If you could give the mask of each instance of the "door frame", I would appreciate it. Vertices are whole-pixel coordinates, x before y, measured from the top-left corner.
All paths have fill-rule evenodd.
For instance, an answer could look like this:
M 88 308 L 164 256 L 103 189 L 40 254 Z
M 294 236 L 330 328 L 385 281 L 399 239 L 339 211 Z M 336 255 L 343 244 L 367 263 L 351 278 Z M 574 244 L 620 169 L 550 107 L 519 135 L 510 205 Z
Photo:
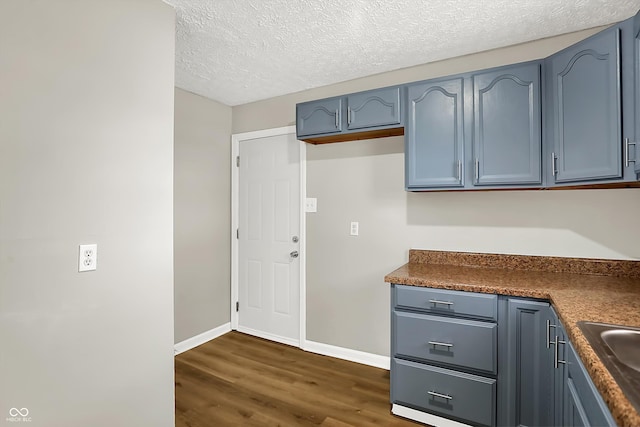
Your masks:
M 282 127 L 235 134 L 231 135 L 231 228 L 230 232 L 231 242 L 231 291 L 230 310 L 231 330 L 238 330 L 239 315 L 235 308 L 239 297 L 238 282 L 239 270 L 239 246 L 237 236 L 237 230 L 239 226 L 239 169 L 236 162 L 240 149 L 240 144 L 244 141 L 275 136 L 296 135 L 296 126 Z M 304 209 L 306 196 L 306 143 L 298 140 L 299 144 L 300 161 L 300 202 L 299 211 L 300 215 L 299 248 L 300 275 L 299 280 L 300 288 L 299 339 L 296 343 L 288 342 L 285 343 L 303 348 L 306 340 L 306 214 Z

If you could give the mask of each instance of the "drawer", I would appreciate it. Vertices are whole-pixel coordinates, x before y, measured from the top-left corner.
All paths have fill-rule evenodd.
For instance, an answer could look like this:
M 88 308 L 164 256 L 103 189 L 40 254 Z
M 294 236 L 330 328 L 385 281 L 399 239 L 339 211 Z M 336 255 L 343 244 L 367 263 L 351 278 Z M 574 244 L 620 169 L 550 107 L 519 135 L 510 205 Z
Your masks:
M 491 320 L 497 320 L 497 295 L 459 291 L 455 291 L 402 285 L 394 285 L 395 298 L 394 301 L 395 307 L 414 309 L 434 314 L 466 317 Z
M 391 367 L 391 380 L 392 402 L 398 404 L 475 425 L 494 426 L 496 421 L 496 380 L 394 358 Z
M 393 350 L 396 355 L 409 357 L 466 367 L 495 374 L 497 373 L 497 324 L 470 320 L 420 314 L 398 311 L 394 311 L 392 315 L 393 329 L 392 333 L 393 341 Z

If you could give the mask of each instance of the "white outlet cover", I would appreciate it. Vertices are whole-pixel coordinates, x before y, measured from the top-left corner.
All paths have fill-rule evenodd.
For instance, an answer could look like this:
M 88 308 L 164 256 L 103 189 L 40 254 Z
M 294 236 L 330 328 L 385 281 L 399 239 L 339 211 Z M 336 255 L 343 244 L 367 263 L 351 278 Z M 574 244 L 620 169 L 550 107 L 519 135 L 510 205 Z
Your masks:
M 92 271 L 97 269 L 97 244 L 79 244 L 78 265 L 78 272 Z

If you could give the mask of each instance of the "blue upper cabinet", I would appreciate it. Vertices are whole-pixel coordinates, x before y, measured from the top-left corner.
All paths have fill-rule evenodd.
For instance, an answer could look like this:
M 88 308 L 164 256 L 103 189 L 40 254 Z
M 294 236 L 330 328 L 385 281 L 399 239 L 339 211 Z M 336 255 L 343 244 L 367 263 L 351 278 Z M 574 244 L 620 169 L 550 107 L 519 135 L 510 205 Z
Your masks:
M 297 137 L 301 140 L 316 144 L 404 135 L 403 103 L 405 90 L 403 86 L 395 86 L 342 96 L 297 104 L 296 111 Z
M 473 144 L 473 169 L 474 173 L 473 184 L 478 186 L 489 185 L 514 185 L 523 184 L 542 185 L 541 158 L 542 154 L 541 123 L 541 109 L 540 62 L 504 67 L 497 70 L 472 74 L 474 107 Z
M 399 125 L 401 122 L 401 87 L 392 87 L 354 94 L 347 96 L 347 129 L 361 129 L 389 125 Z
M 296 109 L 297 123 L 297 133 L 298 137 L 323 134 L 334 134 L 342 131 L 342 113 L 343 99 L 339 97 L 297 104 Z
M 455 78 L 449 80 L 425 82 L 408 86 L 407 132 L 405 136 L 405 165 L 407 189 L 464 187 L 464 177 L 463 159 L 464 151 L 464 131 L 463 78 Z
M 549 94 L 548 100 L 550 130 L 547 135 L 552 139 L 549 163 L 551 171 L 551 183 L 574 183 L 584 181 L 600 181 L 622 177 L 622 155 L 621 95 L 620 30 L 617 26 L 595 35 L 548 58 L 549 80 L 548 84 Z

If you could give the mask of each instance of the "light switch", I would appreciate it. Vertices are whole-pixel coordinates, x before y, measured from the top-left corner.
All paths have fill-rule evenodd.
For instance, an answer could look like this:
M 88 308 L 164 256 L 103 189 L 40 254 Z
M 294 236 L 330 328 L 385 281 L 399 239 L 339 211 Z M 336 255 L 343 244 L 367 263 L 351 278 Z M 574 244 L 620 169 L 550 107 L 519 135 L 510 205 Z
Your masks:
M 310 212 L 312 213 L 317 212 L 317 198 L 306 198 L 305 205 L 305 212 Z
M 350 227 L 350 235 L 353 236 L 358 236 L 359 234 L 359 223 L 357 222 L 351 222 Z

